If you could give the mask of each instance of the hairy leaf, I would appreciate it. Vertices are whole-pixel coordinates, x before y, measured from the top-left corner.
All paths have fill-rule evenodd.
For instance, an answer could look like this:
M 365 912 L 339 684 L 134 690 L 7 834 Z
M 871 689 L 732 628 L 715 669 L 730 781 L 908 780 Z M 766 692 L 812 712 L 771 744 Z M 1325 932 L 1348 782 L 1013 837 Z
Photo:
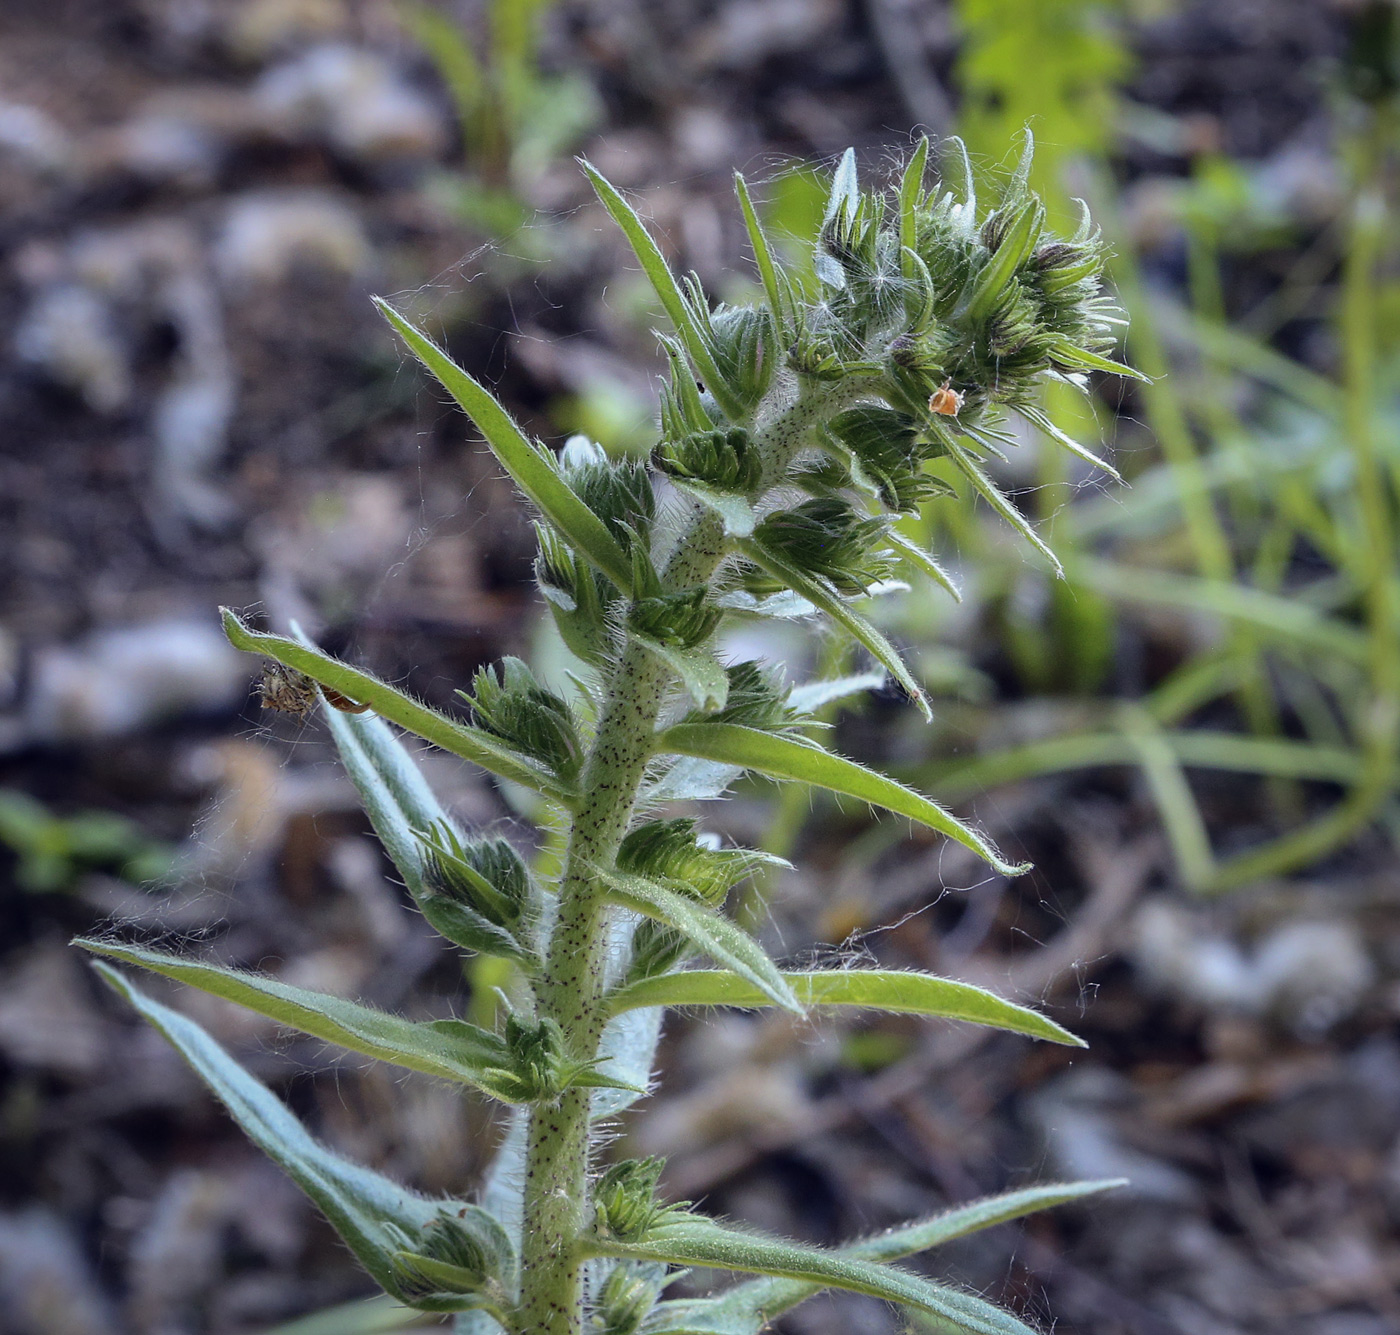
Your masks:
M 985 837 L 927 798 L 889 778 L 804 740 L 732 724 L 706 723 L 682 723 L 665 730 L 656 738 L 659 750 L 759 771 L 776 778 L 800 781 L 867 802 L 926 825 L 964 845 L 1006 876 L 1021 875 L 1030 864 L 1009 864 Z
M 587 1254 L 641 1259 L 759 1273 L 858 1292 L 924 1311 L 968 1335 L 1034 1335 L 1030 1328 L 1010 1314 L 973 1295 L 928 1280 L 892 1266 L 729 1229 L 701 1217 L 671 1215 L 639 1242 L 626 1243 L 594 1237 L 583 1242 Z
M 501 777 L 515 781 L 568 805 L 574 795 L 563 789 L 555 777 L 531 759 L 505 746 L 483 730 L 457 721 L 417 701 L 401 691 L 314 648 L 277 635 L 250 630 L 229 608 L 221 609 L 226 636 L 236 648 L 262 654 L 299 671 L 353 701 L 368 705 L 376 713 L 426 740 Z
M 89 952 L 139 966 L 245 1007 L 289 1027 L 362 1054 L 456 1082 L 472 1084 L 497 1098 L 509 1100 L 514 1084 L 506 1080 L 508 1060 L 505 1044 L 496 1034 L 461 1021 L 419 1023 L 354 1002 L 282 983 L 274 978 L 99 939 L 79 938 L 74 943 Z
M 887 675 L 883 672 L 869 672 L 833 679 L 814 681 L 793 687 L 788 696 L 789 707 L 804 713 L 813 713 L 830 703 L 870 691 L 879 690 L 887 683 Z
M 626 554 L 601 521 L 563 480 L 553 456 L 526 438 L 509 414 L 489 391 L 453 361 L 442 349 L 419 331 L 383 300 L 375 297 L 375 304 L 417 357 L 445 387 L 486 438 L 494 454 L 519 487 L 580 553 L 624 590 L 630 589 L 631 567 Z
M 885 1264 L 936 1247 L 956 1239 L 1045 1209 L 1087 1198 L 1126 1185 L 1124 1178 L 1064 1184 L 1048 1184 L 997 1195 L 952 1208 L 930 1218 L 903 1225 L 835 1249 L 837 1255 Z M 755 1335 L 781 1314 L 824 1289 L 826 1285 L 779 1278 L 765 1278 L 741 1284 L 712 1299 L 681 1300 L 663 1305 L 656 1320 L 656 1330 L 667 1335 L 707 1335 L 718 1331 L 728 1335 Z
M 1070 1046 L 1087 1046 L 1069 1031 L 1034 1010 L 1009 1002 L 978 986 L 921 973 L 880 970 L 854 969 L 846 970 L 783 973 L 783 977 L 803 1006 L 840 1006 L 956 1019 L 1019 1033 Z M 763 993 L 738 975 L 723 970 L 696 970 L 663 974 L 633 982 L 612 995 L 609 1003 L 614 1013 L 645 1006 L 730 1006 L 753 1008 L 769 1004 Z
M 733 922 L 701 902 L 650 879 L 625 873 L 598 871 L 612 901 L 675 928 L 711 957 L 728 966 L 775 1004 L 800 1016 L 804 1010 L 776 965 L 757 942 Z
M 415 1307 L 438 1311 L 454 1311 L 482 1305 L 482 1295 L 406 1293 L 396 1258 L 407 1241 L 417 1239 L 440 1220 L 448 1203 L 426 1199 L 374 1172 L 341 1158 L 316 1141 L 276 1097 L 249 1075 L 194 1021 L 145 997 L 114 969 L 99 963 L 95 966 L 108 982 L 174 1046 L 226 1108 L 250 1139 L 283 1169 L 325 1214 L 362 1265 L 386 1291 Z M 508 1252 L 512 1246 L 498 1223 L 481 1208 L 452 1202 L 450 1212 L 492 1238 L 498 1251 Z M 507 1296 L 497 1292 L 497 1303 Z
M 869 651 L 890 673 L 918 705 L 925 718 L 931 720 L 932 712 L 925 694 L 898 652 L 878 629 L 852 608 L 839 592 L 820 576 L 809 575 L 756 539 L 747 539 L 738 544 L 746 555 L 797 594 L 826 613 Z
M 587 161 L 580 159 L 580 164 L 602 203 L 626 237 L 693 363 L 718 404 L 731 421 L 740 422 L 745 416 L 744 407 L 734 394 L 715 361 L 710 343 L 656 243 L 636 213 L 617 190 Z
M 722 709 L 727 701 L 729 682 L 724 669 L 711 650 L 703 645 L 691 648 L 665 644 L 634 629 L 629 632 L 634 639 L 668 666 L 682 681 L 697 707 L 701 709 Z

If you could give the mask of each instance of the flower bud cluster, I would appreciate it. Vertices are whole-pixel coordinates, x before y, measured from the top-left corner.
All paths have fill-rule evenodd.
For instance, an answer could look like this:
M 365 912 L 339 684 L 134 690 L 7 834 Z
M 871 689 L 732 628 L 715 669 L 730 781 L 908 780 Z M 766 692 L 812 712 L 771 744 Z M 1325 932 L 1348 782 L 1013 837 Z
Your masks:
M 757 489 L 760 480 L 762 463 L 749 432 L 738 426 L 724 430 L 693 431 L 675 440 L 663 440 L 654 456 L 657 467 L 670 478 L 698 481 L 719 491 L 747 495 Z
M 487 954 L 506 955 L 527 962 L 536 955 L 540 905 L 539 893 L 522 859 L 510 844 L 500 839 L 463 840 L 447 822 L 442 821 L 417 834 L 424 856 L 424 893 L 419 906 L 431 924 L 459 946 Z
M 565 784 L 571 784 L 578 776 L 583 753 L 572 710 L 562 698 L 540 686 L 523 660 L 507 656 L 497 669 L 488 666 L 475 673 L 471 693 L 464 696 L 471 705 L 476 725 L 547 768 Z
M 639 1241 L 668 1210 L 657 1201 L 654 1193 L 666 1161 L 656 1155 L 645 1159 L 624 1160 L 609 1166 L 594 1185 L 593 1196 L 596 1213 L 596 1226 L 600 1233 L 622 1241 Z

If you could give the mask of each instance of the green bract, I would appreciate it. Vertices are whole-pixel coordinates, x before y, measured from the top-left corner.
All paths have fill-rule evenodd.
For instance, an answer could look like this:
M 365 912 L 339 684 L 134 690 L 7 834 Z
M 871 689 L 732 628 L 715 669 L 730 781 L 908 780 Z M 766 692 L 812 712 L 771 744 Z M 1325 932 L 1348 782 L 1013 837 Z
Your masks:
M 918 146 L 893 196 L 860 189 L 852 153 L 841 160 L 815 247 L 816 290 L 805 294 L 775 260 L 741 177 L 738 199 L 763 284 L 761 304 L 712 307 L 695 278 L 676 279 L 628 202 L 587 165 L 601 202 L 623 230 L 674 327 L 662 340 L 671 367 L 650 462 L 613 459 L 581 436 L 556 453 L 530 438 L 485 388 L 397 313 L 379 304 L 408 347 L 457 400 L 536 512 L 538 587 L 583 675 L 582 708 L 543 686 L 517 658 L 479 672 L 466 692 L 468 720 L 441 713 L 304 641 L 254 630 L 226 611 L 230 640 L 319 682 L 334 703 L 325 718 L 376 833 L 425 920 L 457 947 L 513 962 L 512 1005 L 497 1031 L 453 1019 L 420 1023 L 253 974 L 110 941 L 81 941 L 93 953 L 196 986 L 340 1047 L 475 1088 L 518 1108 L 479 1205 L 428 1200 L 328 1152 L 191 1021 L 148 1000 L 104 962 L 102 974 L 172 1041 L 247 1131 L 325 1211 L 370 1274 L 402 1303 L 457 1313 L 461 1335 L 579 1335 L 587 1327 L 621 1335 L 693 1331 L 754 1335 L 772 1317 L 818 1290 L 840 1287 L 905 1305 L 946 1330 L 1010 1335 L 1028 1328 L 990 1303 L 890 1263 L 953 1237 L 1114 1185 L 1097 1183 L 1022 1190 L 832 1252 L 730 1229 L 656 1197 L 660 1160 L 605 1164 L 600 1125 L 645 1092 L 664 1007 L 862 1008 L 951 1018 L 1071 1045 L 1079 1041 L 1049 1018 L 968 984 L 911 972 L 785 970 L 723 910 L 729 891 L 768 858 L 706 837 L 694 819 L 655 810 L 665 800 L 717 797 L 744 771 L 816 786 L 900 816 L 971 849 L 1006 877 L 1025 871 L 951 810 L 813 741 L 811 710 L 893 678 L 928 712 L 919 678 L 858 605 L 902 574 L 953 587 L 933 558 L 893 529 L 894 521 L 951 490 L 930 465 L 959 474 L 1035 544 L 1044 545 L 980 466 L 998 447 L 997 412 L 1010 407 L 1080 454 L 1035 406 L 1042 383 L 1108 369 L 1114 314 L 1099 290 L 1101 246 L 1088 218 L 1072 238 L 1050 237 L 1023 163 L 996 209 L 979 217 L 962 148 L 954 140 L 953 189 L 925 185 L 928 143 Z M 392 725 L 536 793 L 568 835 L 562 872 L 537 878 L 508 842 L 462 833 L 440 807 Z M 826 616 L 868 650 L 881 671 L 793 688 L 762 664 L 717 658 L 717 636 L 733 618 Z M 713 1299 L 662 1302 L 670 1266 L 721 1268 L 764 1276 Z

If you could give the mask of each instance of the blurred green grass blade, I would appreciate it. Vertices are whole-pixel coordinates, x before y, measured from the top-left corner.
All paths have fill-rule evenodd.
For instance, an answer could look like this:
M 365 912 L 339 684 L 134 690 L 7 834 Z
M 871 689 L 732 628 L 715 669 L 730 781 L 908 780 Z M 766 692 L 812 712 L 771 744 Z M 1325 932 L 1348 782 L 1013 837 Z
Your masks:
M 631 588 L 632 571 L 630 560 L 604 524 L 572 490 L 561 475 L 552 455 L 527 439 L 495 396 L 453 361 L 446 352 L 407 321 L 385 301 L 377 296 L 374 303 L 423 365 L 432 372 L 485 437 L 494 455 L 529 499 L 582 555 L 625 591 Z
M 889 778 L 806 741 L 733 724 L 696 723 L 676 725 L 657 735 L 657 749 L 757 771 L 779 779 L 797 780 L 866 802 L 918 822 L 963 844 L 1004 875 L 1013 876 L 1029 871 L 1029 864 L 1009 864 L 985 837 L 924 796 Z
M 1038 1012 L 1005 1000 L 974 985 L 921 973 L 881 970 L 855 969 L 811 972 L 787 972 L 782 975 L 803 1006 L 838 1006 L 955 1019 L 1015 1032 L 1069 1046 L 1086 1046 L 1076 1036 Z M 718 970 L 686 970 L 640 980 L 611 995 L 610 1006 L 615 1013 L 643 1006 L 726 1006 L 753 1008 L 768 1004 L 764 994 L 738 975 Z
M 919 778 L 946 800 L 962 800 L 1001 785 L 1058 772 L 1091 767 L 1137 764 L 1139 756 L 1123 732 L 1076 732 L 1011 747 L 950 768 L 945 762 L 921 769 Z M 1255 738 L 1222 731 L 1198 730 L 1161 733 L 1162 739 L 1183 766 L 1348 785 L 1357 782 L 1364 762 L 1356 751 L 1287 739 Z
M 374 712 L 437 746 L 499 776 L 514 781 L 568 805 L 575 794 L 562 788 L 557 779 L 534 761 L 505 746 L 483 730 L 459 722 L 419 702 L 402 691 L 315 648 L 278 635 L 251 630 L 228 608 L 220 609 L 227 638 L 237 648 L 265 656 L 294 669 L 354 701 L 368 705 Z
M 263 1330 L 259 1335 L 393 1335 L 397 1332 L 417 1328 L 440 1319 L 434 1314 L 420 1312 L 405 1306 L 386 1294 L 338 1305 Z
M 1178 607 L 1217 615 L 1229 621 L 1239 622 L 1304 649 L 1320 651 L 1363 665 L 1369 657 L 1369 638 L 1364 631 L 1321 612 L 1299 595 L 1282 596 L 1235 583 L 1142 569 L 1091 558 L 1076 558 L 1073 565 L 1073 578 L 1109 598 Z
M 1140 761 L 1183 883 L 1188 889 L 1199 890 L 1210 883 L 1217 868 L 1205 823 L 1178 757 L 1150 716 L 1140 709 L 1133 708 L 1123 711 L 1123 733 Z

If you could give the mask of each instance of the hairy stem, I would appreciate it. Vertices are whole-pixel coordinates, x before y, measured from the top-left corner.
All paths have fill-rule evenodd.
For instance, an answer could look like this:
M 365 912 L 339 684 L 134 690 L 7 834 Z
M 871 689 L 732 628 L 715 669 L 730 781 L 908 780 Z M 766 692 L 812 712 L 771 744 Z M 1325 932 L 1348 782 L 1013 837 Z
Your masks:
M 572 820 L 556 924 L 538 994 L 540 1013 L 559 1022 L 575 1057 L 590 1058 L 597 1054 L 606 1019 L 603 1003 L 608 963 L 607 906 L 592 869 L 611 865 L 630 821 L 653 746 L 653 734 L 672 674 L 638 644 L 630 644 L 608 676 L 596 734 L 582 776 L 583 800 Z M 521 1293 L 516 1329 L 522 1335 L 577 1335 L 582 1327 L 581 1265 L 575 1242 L 588 1224 L 589 1092 L 578 1088 L 531 1110 L 526 1164 Z M 824 386 L 805 387 L 795 401 L 777 411 L 756 433 L 765 464 L 763 486 L 769 486 L 801 448 L 815 425 L 836 409 L 850 393 Z M 664 583 L 673 590 L 702 583 L 712 576 L 726 553 L 723 528 L 712 513 L 697 506 L 688 515 L 664 572 Z

